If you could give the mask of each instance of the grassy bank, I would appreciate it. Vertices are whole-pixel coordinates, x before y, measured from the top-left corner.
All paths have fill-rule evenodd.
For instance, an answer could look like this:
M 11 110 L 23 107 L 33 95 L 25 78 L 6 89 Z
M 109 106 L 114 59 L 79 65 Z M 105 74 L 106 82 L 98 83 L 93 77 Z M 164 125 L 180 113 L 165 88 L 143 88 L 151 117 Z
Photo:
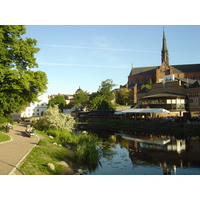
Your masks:
M 63 174 L 73 174 L 73 172 L 70 168 L 76 168 L 77 166 L 76 162 L 74 160 L 74 153 L 73 151 L 62 146 L 52 144 L 55 142 L 53 139 L 49 138 L 47 134 L 40 132 L 39 137 L 41 138 L 37 146 L 34 148 L 32 150 L 21 164 L 19 168 L 20 172 L 26 175 L 53 175 L 58 174 L 56 175 Z M 67 169 L 63 167 L 64 166 L 57 164 L 61 161 L 65 161 L 71 167 Z M 55 171 L 50 170 L 47 166 L 47 163 L 51 163 L 55 165 Z
M 146 120 L 132 120 L 112 119 L 90 119 L 89 121 L 88 119 L 89 125 L 90 126 L 94 127 L 92 128 L 106 129 L 121 130 L 133 132 L 135 131 L 148 133 L 153 134 L 178 135 L 195 135 L 199 136 L 200 134 L 200 124 L 192 124 L 173 122 L 154 120 L 150 121 Z
M 40 131 L 40 140 L 38 144 L 29 154 L 19 167 L 19 171 L 24 174 L 29 175 L 47 175 L 64 174 L 68 175 L 69 174 L 74 174 L 78 168 L 87 169 L 91 170 L 94 165 L 95 167 L 98 160 L 98 152 L 96 149 L 96 138 L 92 136 L 86 134 L 82 134 L 76 135 L 72 134 L 68 131 L 64 130 L 49 130 L 45 133 Z M 55 171 L 50 170 L 47 166 L 47 163 L 52 163 L 55 167 Z M 63 167 L 65 166 L 60 165 L 59 161 L 65 161 L 69 166 L 69 168 Z M 94 156 L 96 152 L 97 156 L 95 158 Z

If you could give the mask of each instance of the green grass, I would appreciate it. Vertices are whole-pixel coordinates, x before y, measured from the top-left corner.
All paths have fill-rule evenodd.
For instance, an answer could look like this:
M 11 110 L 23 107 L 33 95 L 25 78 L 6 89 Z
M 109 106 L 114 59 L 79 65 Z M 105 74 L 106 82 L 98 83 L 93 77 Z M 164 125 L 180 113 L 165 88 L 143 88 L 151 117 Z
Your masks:
M 3 133 L 0 131 L 0 142 L 10 141 L 8 140 L 12 139 L 7 135 Z
M 74 154 L 72 151 L 62 146 L 58 146 L 52 145 L 54 141 L 47 136 L 43 135 L 38 144 L 35 148 L 33 148 L 26 158 L 19 167 L 22 172 L 27 175 L 48 175 L 63 174 L 64 172 L 64 167 L 61 166 L 57 164 L 57 162 L 62 161 L 63 161 L 67 162 L 70 167 L 73 168 L 77 166 L 76 162 L 73 160 Z M 52 163 L 54 164 L 56 169 L 55 171 L 51 171 L 46 165 L 48 164 L 46 163 Z
M 72 169 L 77 168 L 87 169 L 91 171 L 98 165 L 99 155 L 99 151 L 96 147 L 98 140 L 96 136 L 88 134 L 80 134 L 76 135 L 69 132 L 65 130 L 49 130 L 45 133 L 38 131 L 36 132 L 41 134 L 41 138 L 37 146 L 34 148 L 32 150 L 21 165 L 20 169 L 24 174 L 31 175 L 43 175 L 66 174 L 72 174 L 72 171 L 66 172 L 62 166 L 57 164 L 60 161 L 66 161 Z M 52 163 L 55 165 L 56 171 L 50 171 L 46 165 L 48 163 Z M 70 150 L 63 146 L 67 143 L 71 148 Z M 62 144 L 61 146 L 52 144 L 56 142 L 58 144 Z M 49 138 L 49 135 L 53 136 L 53 139 Z
M 3 133 L 2 132 L 4 124 L 3 122 L 1 125 L 0 123 L 0 142 L 10 141 L 8 140 L 12 139 L 7 135 Z

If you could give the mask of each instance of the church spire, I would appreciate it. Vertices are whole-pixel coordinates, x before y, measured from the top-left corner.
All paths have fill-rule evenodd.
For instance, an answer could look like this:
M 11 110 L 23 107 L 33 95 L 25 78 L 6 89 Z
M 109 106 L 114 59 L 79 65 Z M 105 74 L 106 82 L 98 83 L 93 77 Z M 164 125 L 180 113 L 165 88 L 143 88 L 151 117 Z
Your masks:
M 167 47 L 165 34 L 164 27 L 163 28 L 163 44 L 161 54 L 162 56 L 161 61 L 163 62 L 164 61 L 169 65 L 168 51 Z

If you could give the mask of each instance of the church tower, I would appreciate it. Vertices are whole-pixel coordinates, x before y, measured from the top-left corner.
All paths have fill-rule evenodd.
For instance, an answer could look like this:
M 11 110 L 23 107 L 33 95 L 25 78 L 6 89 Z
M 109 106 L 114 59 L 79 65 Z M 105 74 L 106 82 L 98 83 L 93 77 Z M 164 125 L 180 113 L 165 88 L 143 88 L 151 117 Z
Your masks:
M 163 44 L 161 52 L 162 59 L 161 57 L 161 62 L 162 64 L 164 60 L 167 64 L 168 65 L 169 65 L 169 61 L 168 52 L 166 40 L 164 28 L 163 29 Z

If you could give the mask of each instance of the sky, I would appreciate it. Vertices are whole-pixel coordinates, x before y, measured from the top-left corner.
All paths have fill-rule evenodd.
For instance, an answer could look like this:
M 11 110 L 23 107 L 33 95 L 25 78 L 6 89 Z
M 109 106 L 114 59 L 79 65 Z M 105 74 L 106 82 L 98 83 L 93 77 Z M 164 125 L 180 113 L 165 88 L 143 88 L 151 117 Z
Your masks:
M 47 75 L 48 79 L 48 87 L 47 94 L 74 94 L 79 87 L 83 90 L 91 93 L 97 91 L 103 80 L 112 79 L 117 86 L 114 88 L 118 88 L 122 85 L 126 84 L 128 80 L 128 76 L 132 67 L 159 66 L 161 63 L 161 55 L 163 31 L 163 26 L 165 31 L 169 56 L 169 61 L 170 65 L 200 63 L 200 26 L 198 25 L 148 25 L 26 25 L 27 32 L 25 36 L 37 39 L 37 45 L 41 50 L 35 55 L 39 66 L 38 70 L 44 71 Z

